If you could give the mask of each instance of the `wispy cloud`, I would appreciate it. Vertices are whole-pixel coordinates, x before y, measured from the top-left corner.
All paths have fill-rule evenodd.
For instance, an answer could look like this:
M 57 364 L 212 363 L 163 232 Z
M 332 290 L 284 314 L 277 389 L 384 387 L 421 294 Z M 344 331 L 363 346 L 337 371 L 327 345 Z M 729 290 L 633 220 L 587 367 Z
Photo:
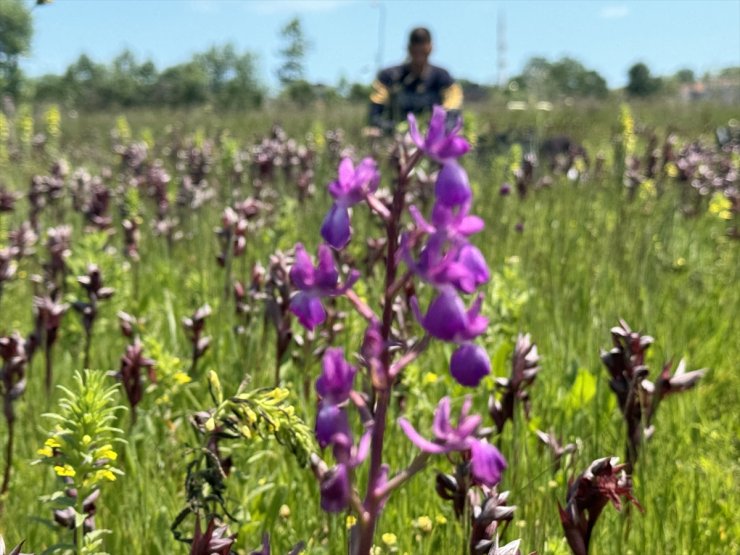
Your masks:
M 624 18 L 628 16 L 630 12 L 628 6 L 624 5 L 610 5 L 602 8 L 599 15 L 603 19 L 620 19 Z
M 339 8 L 353 3 L 348 0 L 257 0 L 247 2 L 246 6 L 249 11 L 261 14 L 272 14 L 287 13 L 291 14 L 306 13 L 325 13 L 334 11 Z

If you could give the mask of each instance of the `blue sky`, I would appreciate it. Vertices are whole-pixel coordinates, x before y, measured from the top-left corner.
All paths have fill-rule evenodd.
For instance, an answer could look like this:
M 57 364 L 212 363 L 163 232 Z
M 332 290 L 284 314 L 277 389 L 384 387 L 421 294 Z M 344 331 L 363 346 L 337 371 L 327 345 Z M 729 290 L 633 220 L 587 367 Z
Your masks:
M 100 61 L 107 61 L 127 47 L 141 58 L 149 58 L 162 67 L 187 60 L 191 54 L 228 41 L 257 54 L 262 80 L 275 86 L 275 69 L 279 63 L 279 30 L 292 16 L 299 16 L 312 46 L 306 60 L 308 79 L 334 85 L 342 75 L 353 81 L 370 81 L 380 62 L 385 65 L 402 61 L 408 31 L 416 25 L 428 25 L 434 36 L 433 63 L 447 67 L 454 75 L 485 83 L 496 83 L 497 16 L 502 13 L 506 21 L 507 63 L 509 76 L 518 74 L 528 58 L 537 55 L 553 58 L 569 54 L 602 74 L 613 88 L 624 85 L 628 66 L 643 60 L 657 74 L 668 74 L 686 66 L 700 73 L 740 63 L 740 0 L 604 1 L 595 0 L 559 2 L 554 0 L 506 1 L 298 0 L 57 0 L 51 5 L 34 9 L 35 33 L 31 55 L 22 64 L 31 75 L 62 71 L 83 52 Z

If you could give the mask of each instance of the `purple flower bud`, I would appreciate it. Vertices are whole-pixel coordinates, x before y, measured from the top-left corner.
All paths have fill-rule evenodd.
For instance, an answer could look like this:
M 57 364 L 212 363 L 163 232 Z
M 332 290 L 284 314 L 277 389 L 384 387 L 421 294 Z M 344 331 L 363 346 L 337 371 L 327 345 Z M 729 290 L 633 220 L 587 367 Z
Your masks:
M 524 222 L 522 221 L 520 221 L 515 224 L 515 231 L 519 232 L 517 233 L 522 233 L 524 230 Z
M 500 188 L 499 192 L 501 196 L 508 196 L 511 192 L 511 185 L 508 183 L 504 183 Z
M 332 443 L 338 441 L 344 445 L 348 440 L 351 444 L 351 433 L 349 425 L 348 417 L 345 410 L 336 405 L 322 402 L 319 406 L 319 410 L 317 415 L 315 431 L 318 443 L 322 449 Z
M 471 387 L 476 387 L 484 377 L 490 373 L 491 369 L 490 360 L 485 350 L 480 346 L 470 343 L 465 343 L 458 348 L 453 354 L 450 361 L 450 372 L 457 382 L 464 386 Z
M 339 464 L 326 472 L 322 478 L 320 486 L 321 508 L 327 512 L 340 512 L 344 510 L 348 507 L 350 499 L 350 486 L 348 470 L 346 464 Z
M 322 373 L 317 380 L 316 385 L 316 391 L 321 397 L 323 402 L 331 404 L 340 404 L 348 400 L 353 385 L 353 381 L 356 373 L 356 368 L 348 363 L 344 357 L 343 349 L 339 348 L 329 348 L 325 353 L 322 360 Z
M 471 472 L 475 481 L 480 484 L 492 487 L 500 482 L 503 470 L 507 468 L 507 464 L 503 456 L 496 447 L 483 440 L 475 440 L 471 446 Z
M 322 237 L 329 245 L 338 250 L 342 249 L 349 243 L 351 236 L 351 230 L 349 212 L 347 207 L 342 206 L 335 202 L 323 221 L 320 231 Z
M 463 168 L 455 161 L 444 164 L 437 178 L 435 189 L 435 193 L 437 201 L 448 207 L 453 207 L 463 205 L 471 199 L 472 193 L 467 174 Z
M 458 135 L 462 127 L 462 119 L 458 118 L 456 124 L 448 133 L 445 128 L 447 116 L 446 110 L 440 106 L 434 106 L 427 133 L 423 140 L 420 134 L 414 114 L 408 114 L 409 131 L 411 138 L 420 150 L 433 159 L 442 162 L 462 156 L 469 150 L 470 146 L 466 139 Z

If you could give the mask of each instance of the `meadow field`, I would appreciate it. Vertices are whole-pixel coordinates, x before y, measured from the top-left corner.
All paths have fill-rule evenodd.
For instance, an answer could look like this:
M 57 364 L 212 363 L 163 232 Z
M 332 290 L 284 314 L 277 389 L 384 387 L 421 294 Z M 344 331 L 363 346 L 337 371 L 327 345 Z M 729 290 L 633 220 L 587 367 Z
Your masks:
M 0 328 L 5 416 L 0 423 L 1 469 L 12 455 L 7 491 L 0 497 L 0 532 L 9 549 L 24 539 L 23 553 L 252 553 L 268 532 L 273 553 L 285 554 L 302 541 L 305 554 L 345 554 L 362 502 L 325 513 L 316 474 L 328 477 L 314 453 L 332 468 L 332 449 L 321 449 L 314 438 L 322 357 L 338 346 L 358 369 L 349 408 L 351 428 L 359 438 L 383 400 L 363 344 L 367 322 L 358 306 L 385 312 L 380 299 L 392 298 L 387 356 L 408 365 L 390 381 L 383 458 L 393 477 L 420 453 L 396 422 L 402 416 L 427 439 L 439 400 L 449 395 L 455 416 L 467 394 L 482 420 L 477 433 L 497 448 L 508 463 L 493 490 L 469 483 L 455 503 L 438 495 L 455 471 L 464 473 L 470 456 L 464 451 L 431 456 L 384 502 L 371 553 L 470 553 L 477 496 L 510 491 L 506 504 L 517 508 L 485 528 L 502 546 L 521 538 L 520 553 L 570 554 L 557 505 L 566 506 L 568 484 L 601 457 L 628 458 L 626 422 L 600 354 L 615 347 L 611 331 L 622 320 L 654 342 L 636 368 L 657 384 L 665 363 L 705 372 L 657 405 L 655 392 L 641 408 L 639 459 L 630 461 L 632 493 L 643 510 L 623 498 L 621 512 L 605 506 L 590 542 L 590 554 L 727 554 L 740 552 L 740 455 L 738 407 L 740 344 L 739 227 L 740 143 L 717 146 L 715 129 L 739 126 L 737 106 L 607 102 L 512 112 L 502 104 L 470 107 L 462 132 L 472 147 L 460 160 L 469 177 L 474 210 L 486 227 L 471 239 L 491 271 L 478 285 L 489 326 L 475 341 L 490 357 L 491 371 L 476 387 L 464 387 L 448 371 L 454 342 L 427 339 L 411 308 L 415 294 L 426 308 L 434 286 L 407 274 L 408 261 L 399 263 L 402 285 L 388 298 L 386 249 L 384 221 L 361 203 L 352 208 L 352 241 L 333 253 L 344 282 L 353 267 L 362 274 L 350 293 L 325 295 L 328 319 L 309 333 L 288 308 L 300 287 L 293 272 L 297 242 L 315 259 L 340 159 L 374 157 L 381 177 L 375 200 L 392 212 L 399 165 L 417 150 L 402 128 L 397 139 L 365 136 L 365 109 L 351 106 L 305 110 L 274 106 L 256 113 L 207 110 L 73 113 L 46 105 L 5 118 L 0 143 Z M 409 173 L 405 203 L 430 213 L 436 162 L 425 158 Z M 220 547 L 182 543 L 216 516 L 236 541 Z M 539 369 L 513 388 L 511 419 L 497 422 L 495 405 L 505 397 L 513 362 Z M 527 175 L 528 152 L 561 135 L 586 150 L 551 158 L 541 154 Z M 363 496 L 371 462 L 353 453 L 354 485 Z M 393 239 L 419 231 L 405 209 Z M 538 356 L 525 358 L 516 347 L 519 334 L 528 334 Z M 543 433 L 557 439 L 562 450 L 545 446 Z M 505 553 L 488 542 L 478 553 Z M 88 366 L 84 388 L 74 376 Z

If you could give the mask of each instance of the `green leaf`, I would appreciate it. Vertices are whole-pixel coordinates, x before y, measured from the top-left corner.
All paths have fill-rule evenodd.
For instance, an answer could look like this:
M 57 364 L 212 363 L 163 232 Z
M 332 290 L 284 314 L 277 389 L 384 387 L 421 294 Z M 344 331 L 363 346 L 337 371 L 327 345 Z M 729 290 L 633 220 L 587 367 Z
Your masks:
M 586 368 L 579 369 L 575 380 L 570 390 L 566 399 L 566 407 L 569 412 L 573 412 L 582 408 L 592 401 L 596 392 L 596 378 Z

